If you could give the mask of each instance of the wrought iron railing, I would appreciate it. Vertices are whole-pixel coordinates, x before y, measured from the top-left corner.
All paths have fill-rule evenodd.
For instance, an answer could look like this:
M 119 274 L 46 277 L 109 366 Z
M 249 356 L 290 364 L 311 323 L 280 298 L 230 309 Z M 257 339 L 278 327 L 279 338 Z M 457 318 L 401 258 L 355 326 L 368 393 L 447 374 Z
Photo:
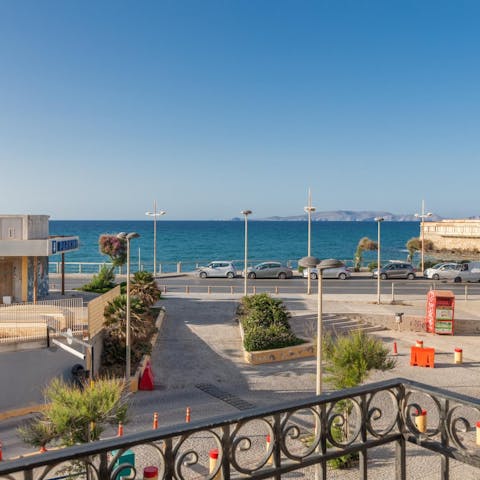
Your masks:
M 260 479 L 271 477 L 278 479 L 295 470 L 308 478 L 328 479 L 332 474 L 327 462 L 337 458 L 356 455 L 359 478 L 378 478 L 382 465 L 389 463 L 392 470 L 391 478 L 405 479 L 413 462 L 426 460 L 417 455 L 408 456 L 408 444 L 431 451 L 441 456 L 437 467 L 430 459 L 425 478 L 448 479 L 450 474 L 450 460 L 454 459 L 474 468 L 480 467 L 480 450 L 476 437 L 476 423 L 480 418 L 480 400 L 403 379 L 395 379 L 298 401 L 259 409 L 246 410 L 237 414 L 166 428 L 157 429 L 0 463 L 0 478 L 48 479 L 58 477 L 67 473 L 80 473 L 80 478 L 99 479 L 142 478 L 145 467 L 152 466 L 158 469 L 158 478 L 184 480 L 195 478 L 218 479 L 220 474 L 225 480 L 245 478 Z M 373 462 L 377 446 L 389 450 L 381 462 Z M 456 465 L 456 476 L 461 473 Z

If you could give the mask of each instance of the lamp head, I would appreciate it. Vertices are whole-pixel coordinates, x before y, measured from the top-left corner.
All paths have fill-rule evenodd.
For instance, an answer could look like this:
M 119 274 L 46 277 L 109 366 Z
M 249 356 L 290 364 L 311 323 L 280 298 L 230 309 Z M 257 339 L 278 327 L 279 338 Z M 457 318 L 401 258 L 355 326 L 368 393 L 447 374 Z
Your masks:
M 304 211 L 308 213 L 309 212 L 314 212 L 316 209 L 316 207 L 310 206 L 305 206 L 304 209 Z
M 376 217 L 374 218 L 375 222 L 383 222 L 384 220 L 384 218 L 382 217 Z
M 125 232 L 121 232 L 117 234 L 117 238 L 125 240 L 127 236 L 127 233 Z
M 136 232 L 131 232 L 126 235 L 126 239 L 129 240 L 133 238 L 137 238 L 141 236 Z
M 427 217 L 431 217 L 433 215 L 432 212 L 427 212 L 426 215 Z
M 242 210 L 240 213 L 246 216 L 250 215 L 251 213 L 252 215 L 252 211 L 250 210 Z

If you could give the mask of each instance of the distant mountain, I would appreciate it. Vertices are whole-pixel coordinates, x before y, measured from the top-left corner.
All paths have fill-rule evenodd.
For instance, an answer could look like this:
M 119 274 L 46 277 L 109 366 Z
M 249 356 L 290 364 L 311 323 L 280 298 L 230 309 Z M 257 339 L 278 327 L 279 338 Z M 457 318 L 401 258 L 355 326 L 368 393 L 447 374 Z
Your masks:
M 412 214 L 393 214 L 389 212 L 381 211 L 360 211 L 339 210 L 333 211 L 316 212 L 312 213 L 312 221 L 373 221 L 377 217 L 383 217 L 385 221 L 419 221 L 419 219 Z M 261 220 L 274 221 L 307 221 L 307 214 L 302 215 L 290 216 L 283 217 L 279 216 L 275 216 L 264 218 Z M 437 221 L 443 219 L 437 215 L 432 215 L 428 220 Z

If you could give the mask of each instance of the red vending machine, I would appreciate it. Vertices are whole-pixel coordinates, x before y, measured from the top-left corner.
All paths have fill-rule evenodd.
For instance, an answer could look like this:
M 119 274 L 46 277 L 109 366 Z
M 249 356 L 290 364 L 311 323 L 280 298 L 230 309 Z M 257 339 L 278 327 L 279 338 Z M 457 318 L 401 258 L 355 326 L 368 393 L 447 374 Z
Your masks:
M 426 319 L 426 331 L 430 333 L 454 335 L 454 311 L 455 297 L 453 291 L 443 290 L 430 290 L 427 296 Z

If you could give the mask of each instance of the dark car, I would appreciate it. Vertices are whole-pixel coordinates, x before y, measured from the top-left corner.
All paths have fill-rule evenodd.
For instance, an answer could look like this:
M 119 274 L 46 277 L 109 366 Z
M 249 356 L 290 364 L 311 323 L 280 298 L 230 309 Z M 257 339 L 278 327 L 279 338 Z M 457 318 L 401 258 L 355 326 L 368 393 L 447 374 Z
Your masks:
M 396 262 L 390 262 L 380 268 L 380 278 L 382 279 L 399 278 L 414 279 L 416 275 L 415 274 L 415 268 L 410 263 Z M 373 271 L 373 277 L 377 278 L 378 273 L 378 269 Z

